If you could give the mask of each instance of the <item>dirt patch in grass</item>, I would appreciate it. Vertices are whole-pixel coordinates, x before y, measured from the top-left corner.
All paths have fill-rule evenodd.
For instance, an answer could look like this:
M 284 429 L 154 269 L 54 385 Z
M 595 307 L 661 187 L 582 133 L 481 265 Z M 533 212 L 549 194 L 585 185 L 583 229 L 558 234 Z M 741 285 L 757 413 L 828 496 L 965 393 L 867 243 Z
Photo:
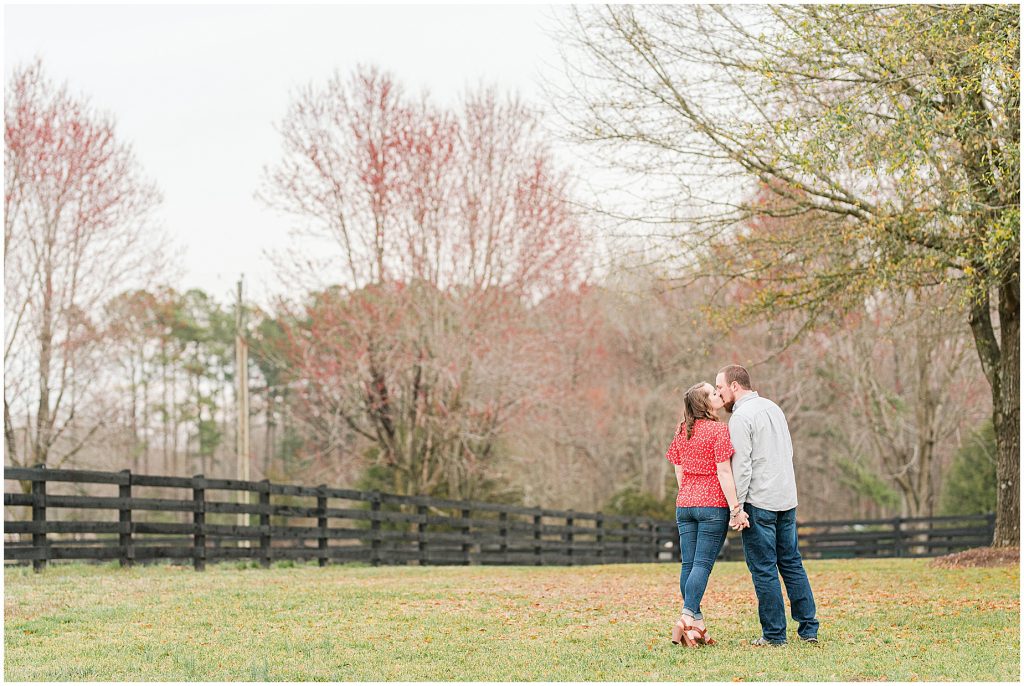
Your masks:
M 936 558 L 930 562 L 931 566 L 945 568 L 984 567 L 990 567 L 1010 565 L 1019 565 L 1019 548 L 1002 548 L 982 547 L 968 550 Z

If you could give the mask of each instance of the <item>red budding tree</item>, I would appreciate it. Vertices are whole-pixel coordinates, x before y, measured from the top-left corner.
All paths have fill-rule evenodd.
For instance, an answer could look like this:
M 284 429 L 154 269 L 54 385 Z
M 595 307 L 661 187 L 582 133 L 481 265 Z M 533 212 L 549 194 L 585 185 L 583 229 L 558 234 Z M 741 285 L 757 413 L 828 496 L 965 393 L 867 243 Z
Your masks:
M 556 167 L 540 133 L 538 116 L 517 100 L 501 100 L 492 89 L 471 93 L 457 112 L 407 97 L 388 74 L 363 68 L 346 80 L 336 75 L 323 88 L 309 87 L 299 92 L 280 128 L 285 150 L 281 161 L 267 172 L 261 198 L 298 219 L 300 233 L 323 247 L 315 255 L 295 252 L 281 270 L 305 291 L 316 283 L 312 297 L 293 313 L 290 335 L 302 416 L 316 439 L 309 444 L 325 467 L 354 475 L 365 463 L 351 460 L 354 453 L 369 459 L 380 486 L 403 493 L 442 493 L 470 497 L 490 488 L 496 475 L 489 471 L 507 420 L 528 401 L 542 361 L 537 351 L 549 345 L 552 333 L 539 327 L 533 313 L 537 305 L 575 287 L 582 280 L 581 233 L 568 200 L 568 176 Z
M 94 395 L 106 363 L 99 345 L 104 335 L 95 315 L 105 299 L 160 263 L 146 223 L 160 197 L 153 185 L 143 179 L 131 148 L 118 140 L 112 118 L 96 113 L 90 105 L 49 81 L 38 62 L 13 72 L 5 96 L 5 352 L 4 419 L 7 459 L 13 464 L 60 463 L 77 453 L 104 422 L 104 403 Z

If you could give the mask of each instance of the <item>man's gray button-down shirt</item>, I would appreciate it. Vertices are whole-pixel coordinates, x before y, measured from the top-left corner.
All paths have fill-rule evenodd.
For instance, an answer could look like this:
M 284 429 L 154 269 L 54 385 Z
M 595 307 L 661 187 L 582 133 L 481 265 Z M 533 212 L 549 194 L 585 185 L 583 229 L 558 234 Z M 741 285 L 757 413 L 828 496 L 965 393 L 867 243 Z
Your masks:
M 729 424 L 730 437 L 735 453 L 731 461 L 739 504 L 748 503 L 759 508 L 775 511 L 784 511 L 797 507 L 797 494 L 793 461 L 793 445 L 784 412 L 773 402 L 752 391 L 735 402 Z

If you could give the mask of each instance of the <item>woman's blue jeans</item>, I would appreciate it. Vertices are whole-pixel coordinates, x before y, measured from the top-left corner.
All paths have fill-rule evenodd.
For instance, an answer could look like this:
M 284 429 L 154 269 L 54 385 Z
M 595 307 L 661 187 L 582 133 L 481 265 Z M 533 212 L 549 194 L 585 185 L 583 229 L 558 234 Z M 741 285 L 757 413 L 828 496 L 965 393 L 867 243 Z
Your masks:
M 680 580 L 680 589 L 683 599 L 683 613 L 699 620 L 704 618 L 699 608 L 705 592 L 710 574 L 724 542 L 729 525 L 729 511 L 727 507 L 676 507 L 676 516 L 680 542 L 682 565 Z

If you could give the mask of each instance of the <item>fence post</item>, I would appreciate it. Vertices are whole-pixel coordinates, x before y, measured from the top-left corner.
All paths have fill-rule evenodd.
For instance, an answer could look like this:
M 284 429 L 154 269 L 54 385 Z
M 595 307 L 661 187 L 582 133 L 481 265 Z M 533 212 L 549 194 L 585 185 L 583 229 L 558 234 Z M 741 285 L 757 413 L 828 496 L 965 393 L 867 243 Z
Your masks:
M 318 514 L 318 527 L 320 530 L 320 536 L 318 540 L 318 548 L 320 552 L 318 559 L 318 567 L 324 567 L 328 564 L 327 551 L 328 546 L 327 531 L 328 522 L 326 514 L 327 504 L 327 499 L 325 495 L 326 484 L 322 484 L 318 486 L 317 504 Z
M 195 571 L 204 571 L 206 561 L 205 538 L 205 479 L 203 474 L 193 475 L 193 527 L 194 531 L 193 550 L 193 562 Z
M 131 506 L 124 503 L 119 507 L 119 535 L 120 567 L 133 566 L 135 556 L 131 530 L 132 524 Z M 120 472 L 125 478 L 125 484 L 119 484 L 119 499 L 128 501 L 131 497 L 132 483 L 131 471 L 126 469 Z
M 509 512 L 498 512 L 498 564 L 508 564 L 509 544 Z
M 987 536 L 991 545 L 994 540 L 995 526 L 995 522 L 996 518 L 995 513 L 988 513 L 986 516 Z
M 379 566 L 381 561 L 380 556 L 380 521 L 378 517 L 381 507 L 381 498 L 378 492 L 371 493 L 371 511 L 372 515 L 371 524 L 371 564 L 374 566 Z
M 541 525 L 542 515 L 536 514 L 533 519 L 534 528 L 533 532 L 534 544 L 535 566 L 540 566 L 543 564 L 542 553 L 542 548 L 540 544 L 541 540 Z
M 638 541 L 643 547 L 639 555 L 639 561 L 645 561 L 646 555 L 645 549 L 649 539 L 649 532 L 646 518 L 642 518 L 638 521 L 637 528 L 641 531 L 640 541 Z
M 269 479 L 264 479 L 260 481 L 259 501 L 260 509 L 260 526 L 261 530 L 260 537 L 260 563 L 262 568 L 269 568 L 271 560 L 270 510 L 270 483 Z
M 659 557 L 658 538 L 658 532 L 657 523 L 652 519 L 648 519 L 647 524 L 650 534 L 650 542 L 652 553 L 652 561 L 657 562 Z
M 630 541 L 629 531 L 631 522 L 626 520 L 621 523 L 621 527 L 623 531 L 622 540 L 624 561 L 629 562 L 631 558 Z
M 566 524 L 567 530 L 564 535 L 564 539 L 567 545 L 568 566 L 573 566 L 573 546 L 574 536 L 571 530 L 574 524 L 574 518 L 570 509 L 569 514 L 566 518 Z
M 464 563 L 467 567 L 471 565 L 471 558 L 470 554 L 471 548 L 471 544 L 469 540 L 470 530 L 469 522 L 470 514 L 470 509 L 461 509 L 461 517 L 463 521 L 463 526 L 461 527 L 461 531 L 463 538 L 462 547 L 462 551 L 464 559 Z
M 944 552 L 948 553 L 953 551 L 947 546 L 942 543 L 952 543 L 952 540 L 944 536 L 940 528 L 936 535 L 936 524 L 933 518 L 932 518 L 918 524 L 919 529 L 924 533 L 917 535 L 922 547 L 914 552 L 919 552 L 923 551 L 926 555 L 931 556 L 935 548 L 944 549 Z M 939 537 L 939 543 L 933 546 L 933 542 Z
M 603 527 L 604 523 L 603 513 L 597 513 L 595 517 L 595 526 L 596 530 L 595 537 L 595 541 L 597 549 L 596 554 L 599 564 L 604 563 L 604 531 Z
M 35 572 L 40 572 L 46 567 L 49 556 L 49 549 L 45 524 L 46 520 L 46 486 L 45 473 L 38 478 L 34 478 L 31 483 L 31 491 L 33 496 L 32 513 L 32 522 L 39 527 L 39 531 L 33 531 L 32 537 L 33 549 L 37 554 L 41 552 L 42 557 L 33 560 L 33 568 Z M 34 466 L 35 469 L 45 472 L 46 465 L 41 463 Z
M 419 556 L 419 565 L 424 567 L 427 563 L 427 551 L 426 530 L 427 526 L 425 518 L 427 514 L 427 507 L 424 505 L 417 505 L 417 514 L 425 519 L 417 523 L 417 545 Z
M 894 534 L 895 557 L 904 557 L 904 544 L 902 528 L 902 517 L 898 516 L 893 519 Z

